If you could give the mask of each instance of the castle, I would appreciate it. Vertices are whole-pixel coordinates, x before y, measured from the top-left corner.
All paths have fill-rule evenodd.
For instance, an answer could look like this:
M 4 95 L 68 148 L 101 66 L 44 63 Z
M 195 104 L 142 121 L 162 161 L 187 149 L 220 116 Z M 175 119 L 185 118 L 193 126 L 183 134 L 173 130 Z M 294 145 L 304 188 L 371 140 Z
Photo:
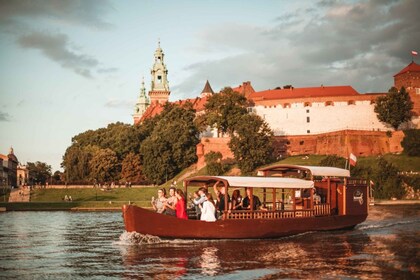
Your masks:
M 400 144 L 403 137 L 402 132 L 396 132 L 390 137 L 385 133 L 393 129 L 379 121 L 374 110 L 376 98 L 387 93 L 369 93 L 361 94 L 349 85 L 343 86 L 325 86 L 301 88 L 295 88 L 291 86 L 260 91 L 255 91 L 250 81 L 232 89 L 242 94 L 254 104 L 248 111 L 262 117 L 269 125 L 274 132 L 277 153 L 281 156 L 304 154 L 335 154 L 347 157 L 350 152 L 363 156 L 397 152 L 403 151 Z M 145 93 L 144 80 L 133 116 L 135 124 L 161 113 L 164 103 L 168 102 L 170 92 L 167 77 L 168 72 L 164 63 L 164 55 L 159 43 L 155 56 L 155 62 L 151 71 L 152 78 L 151 89 L 149 93 L 150 103 Z M 394 76 L 394 86 L 399 89 L 404 85 L 414 104 L 414 116 L 410 126 L 417 128 L 420 124 L 420 66 L 413 61 Z M 199 158 L 199 166 L 204 164 L 204 155 L 210 151 L 221 151 L 225 158 L 233 156 L 227 145 L 229 138 L 219 136 L 217 132 L 210 130 L 202 134 L 201 141 L 197 147 L 197 154 Z M 208 97 L 214 94 L 209 82 L 207 81 L 199 97 L 191 99 L 180 100 L 173 103 L 182 104 L 190 101 L 197 113 L 204 113 L 204 107 Z

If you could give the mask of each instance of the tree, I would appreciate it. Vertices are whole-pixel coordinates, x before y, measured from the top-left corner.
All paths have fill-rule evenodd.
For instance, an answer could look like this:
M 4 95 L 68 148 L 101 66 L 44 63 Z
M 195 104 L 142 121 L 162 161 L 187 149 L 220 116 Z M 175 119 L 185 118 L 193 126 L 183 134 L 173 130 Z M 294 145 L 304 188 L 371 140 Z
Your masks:
M 121 179 L 123 179 L 126 181 L 139 183 L 143 181 L 144 181 L 144 176 L 142 176 L 142 167 L 141 162 L 140 155 L 130 152 L 124 159 L 122 162 L 121 171 Z
M 249 105 L 247 100 L 244 95 L 233 91 L 230 87 L 225 87 L 219 94 L 215 94 L 211 96 L 205 106 L 206 114 L 202 116 L 205 118 L 205 123 L 212 127 L 216 127 L 219 132 L 232 134 L 235 130 L 239 120 L 243 115 L 247 114 L 247 108 Z
M 198 137 L 199 133 L 198 129 L 194 124 L 195 112 L 190 104 L 182 106 L 167 103 L 163 111 L 160 115 L 151 135 L 143 141 L 140 149 L 140 153 L 142 157 L 143 165 L 143 172 L 147 180 L 156 184 L 160 184 L 173 177 L 183 169 L 197 161 L 196 150 L 196 146 L 199 141 Z
M 411 120 L 412 115 L 413 103 L 410 98 L 410 97 L 403 86 L 399 92 L 396 87 L 392 87 L 389 91 L 387 95 L 378 97 L 376 103 L 374 110 L 379 120 L 392 126 L 396 130 L 403 123 Z
M 229 146 L 232 151 L 240 169 L 243 174 L 249 174 L 257 167 L 273 161 L 274 157 L 272 139 L 273 133 L 266 122 L 260 117 L 256 115 L 245 114 L 241 116 L 240 120 L 237 123 L 235 133 L 231 135 L 231 141 L 229 142 Z
M 413 129 L 411 130 L 405 130 L 404 132 L 405 136 L 402 142 L 401 143 L 405 153 L 410 156 L 420 156 L 420 130 L 418 129 Z
M 224 164 L 222 160 L 223 155 L 219 152 L 216 152 L 212 151 L 206 154 L 205 155 L 205 161 L 207 168 L 207 173 L 210 175 L 216 176 L 221 175 L 227 171 L 228 169 L 228 165 Z
M 375 182 L 374 191 L 375 197 L 380 198 L 390 199 L 391 197 L 395 197 L 400 199 L 405 193 L 402 183 L 403 182 L 401 177 L 398 173 L 398 169 L 390 163 L 385 160 L 384 158 L 380 158 L 375 168 L 376 170 L 373 177 L 373 181 Z
M 329 155 L 320 161 L 320 166 L 326 166 L 343 168 L 345 167 L 346 159 L 338 156 L 336 155 Z
M 118 179 L 119 172 L 118 168 L 119 162 L 118 164 L 118 159 L 115 152 L 108 148 L 106 149 L 95 149 L 89 162 L 90 171 L 90 178 L 95 179 L 99 182 L 106 182 L 113 181 Z
M 51 176 L 51 166 L 46 163 L 38 161 L 34 163 L 30 162 L 27 163 L 27 167 L 29 174 L 29 181 L 32 183 L 38 183 L 44 185 L 48 180 Z

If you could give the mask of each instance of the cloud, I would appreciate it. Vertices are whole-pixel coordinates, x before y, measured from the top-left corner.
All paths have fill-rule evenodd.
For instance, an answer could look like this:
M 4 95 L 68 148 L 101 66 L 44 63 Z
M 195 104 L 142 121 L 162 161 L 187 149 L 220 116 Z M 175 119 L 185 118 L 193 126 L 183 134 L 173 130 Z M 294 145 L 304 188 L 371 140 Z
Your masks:
M 9 114 L 4 112 L 0 112 L 0 121 L 3 122 L 9 122 L 10 120 L 10 116 Z
M 75 45 L 67 35 L 59 31 L 61 26 L 73 26 L 85 28 L 94 28 L 100 30 L 107 30 L 113 26 L 102 18 L 113 9 L 109 1 L 96 0 L 82 1 L 36 0 L 16 0 L 12 1 L 0 0 L 0 32 L 11 35 L 15 38 L 19 46 L 26 49 L 37 49 L 48 58 L 65 68 L 70 69 L 79 75 L 89 78 L 92 78 L 92 71 L 96 69 L 100 64 L 97 59 L 89 55 L 81 53 L 70 48 Z M 45 31 L 33 30 L 38 25 L 54 26 L 54 31 Z M 110 67 L 97 68 L 97 73 L 110 73 L 117 69 Z
M 77 54 L 69 48 L 70 43 L 67 36 L 63 34 L 47 34 L 39 32 L 35 32 L 30 34 L 22 36 L 17 40 L 19 45 L 23 48 L 34 49 L 40 50 L 45 56 L 61 65 L 62 67 L 71 69 L 78 74 L 87 77 L 91 77 L 91 68 L 96 67 L 99 63 L 96 59 L 82 54 Z
M 112 27 L 111 23 L 106 22 L 102 17 L 112 11 L 113 9 L 109 1 L 103 0 L 76 1 L 54 0 L 33 0 L 29 1 L 25 0 L 15 0 L 11 1 L 3 0 L 0 3 L 0 22 L 3 27 L 7 26 L 16 25 L 20 26 L 27 21 L 35 20 L 35 19 L 55 22 L 60 22 L 66 24 L 79 25 L 93 27 L 99 29 L 106 29 Z
M 360 92 L 385 92 L 393 83 L 393 75 L 408 64 L 411 58 L 410 51 L 418 49 L 418 40 L 420 36 L 420 24 L 417 13 L 420 9 L 420 1 L 413 0 L 395 1 L 384 1 L 368 0 L 366 1 L 320 1 L 302 9 L 290 10 L 280 15 L 268 24 L 263 26 L 257 26 L 234 24 L 220 24 L 222 25 L 201 30 L 195 50 L 206 56 L 214 53 L 225 54 L 222 59 L 208 59 L 188 66 L 183 70 L 191 76 L 183 82 L 173 87 L 173 91 L 184 97 L 194 97 L 198 95 L 203 85 L 203 77 L 208 77 L 213 87 L 235 86 L 249 79 L 257 91 L 290 84 L 298 87 L 326 85 L 350 85 Z
M 108 100 L 104 105 L 109 108 L 118 108 L 129 109 L 133 109 L 133 104 L 135 104 L 136 103 L 132 100 L 110 99 L 112 100 Z

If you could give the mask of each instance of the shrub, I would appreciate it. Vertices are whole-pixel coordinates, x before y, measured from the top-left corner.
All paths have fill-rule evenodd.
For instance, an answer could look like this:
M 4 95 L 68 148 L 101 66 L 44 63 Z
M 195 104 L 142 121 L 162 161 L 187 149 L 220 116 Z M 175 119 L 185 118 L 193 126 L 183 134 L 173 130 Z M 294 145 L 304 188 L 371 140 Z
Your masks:
M 229 166 L 222 161 L 222 154 L 219 152 L 217 152 L 212 151 L 206 154 L 205 155 L 205 160 L 207 167 L 207 171 L 209 175 L 217 176 L 220 175 L 224 174 L 229 168 Z
M 420 130 L 418 129 L 412 129 L 410 130 L 405 130 L 404 132 L 405 136 L 402 142 L 401 143 L 405 153 L 410 156 L 420 156 Z
M 327 166 L 334 167 L 343 168 L 345 167 L 346 159 L 338 156 L 336 155 L 328 155 L 328 156 L 321 160 L 320 165 L 323 166 Z

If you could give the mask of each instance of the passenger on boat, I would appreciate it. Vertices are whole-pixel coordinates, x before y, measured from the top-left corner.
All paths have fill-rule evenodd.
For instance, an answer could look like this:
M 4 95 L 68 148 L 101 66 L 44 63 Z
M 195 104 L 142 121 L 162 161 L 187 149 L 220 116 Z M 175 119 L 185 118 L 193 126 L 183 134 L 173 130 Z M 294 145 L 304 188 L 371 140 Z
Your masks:
M 321 197 L 320 195 L 316 193 L 316 189 L 314 189 L 314 194 L 313 199 L 314 197 L 314 203 L 316 204 L 320 204 L 321 202 Z
M 164 195 L 164 189 L 159 189 L 158 192 L 158 197 L 156 200 L 153 196 L 151 202 L 152 206 L 157 213 L 163 213 L 165 209 L 165 205 L 164 204 L 167 200 Z
M 246 188 L 246 192 L 247 196 L 243 199 L 242 204 L 242 209 L 245 210 L 250 210 L 251 208 L 251 190 L 250 188 Z M 267 210 L 267 208 L 262 207 L 262 204 L 258 196 L 254 195 L 252 195 L 253 201 L 253 205 L 252 209 L 255 210 Z
M 179 218 L 184 219 L 188 219 L 187 213 L 186 210 L 186 203 L 185 196 L 182 190 L 181 189 L 177 189 L 176 192 L 177 203 L 175 205 L 176 213 L 176 217 Z
M 163 213 L 167 215 L 174 216 L 176 216 L 175 206 L 177 202 L 177 198 L 175 194 L 176 194 L 176 189 L 173 187 L 172 186 L 169 190 L 169 194 L 170 196 L 164 204 L 165 210 Z
M 201 207 L 203 203 L 207 200 L 206 195 L 207 191 L 205 188 L 201 187 L 198 191 L 195 192 L 195 196 L 192 202 L 194 206 L 196 211 L 197 219 L 200 220 L 201 212 Z
M 206 194 L 206 199 L 202 205 L 200 205 L 201 211 L 201 218 L 199 218 L 203 221 L 212 222 L 216 221 L 216 215 L 215 217 L 216 212 L 216 208 L 211 194 L 209 193 Z
M 242 208 L 242 196 L 240 194 L 240 190 L 237 189 L 233 191 L 231 201 L 231 210 L 241 210 Z
M 217 208 L 220 213 L 222 213 L 225 209 L 225 197 L 226 189 L 224 185 L 218 188 L 218 184 L 221 182 L 219 181 L 215 183 L 213 187 L 216 195 L 217 203 Z M 228 193 L 227 195 L 228 203 L 230 202 L 230 197 Z M 229 207 L 228 208 L 229 210 Z

